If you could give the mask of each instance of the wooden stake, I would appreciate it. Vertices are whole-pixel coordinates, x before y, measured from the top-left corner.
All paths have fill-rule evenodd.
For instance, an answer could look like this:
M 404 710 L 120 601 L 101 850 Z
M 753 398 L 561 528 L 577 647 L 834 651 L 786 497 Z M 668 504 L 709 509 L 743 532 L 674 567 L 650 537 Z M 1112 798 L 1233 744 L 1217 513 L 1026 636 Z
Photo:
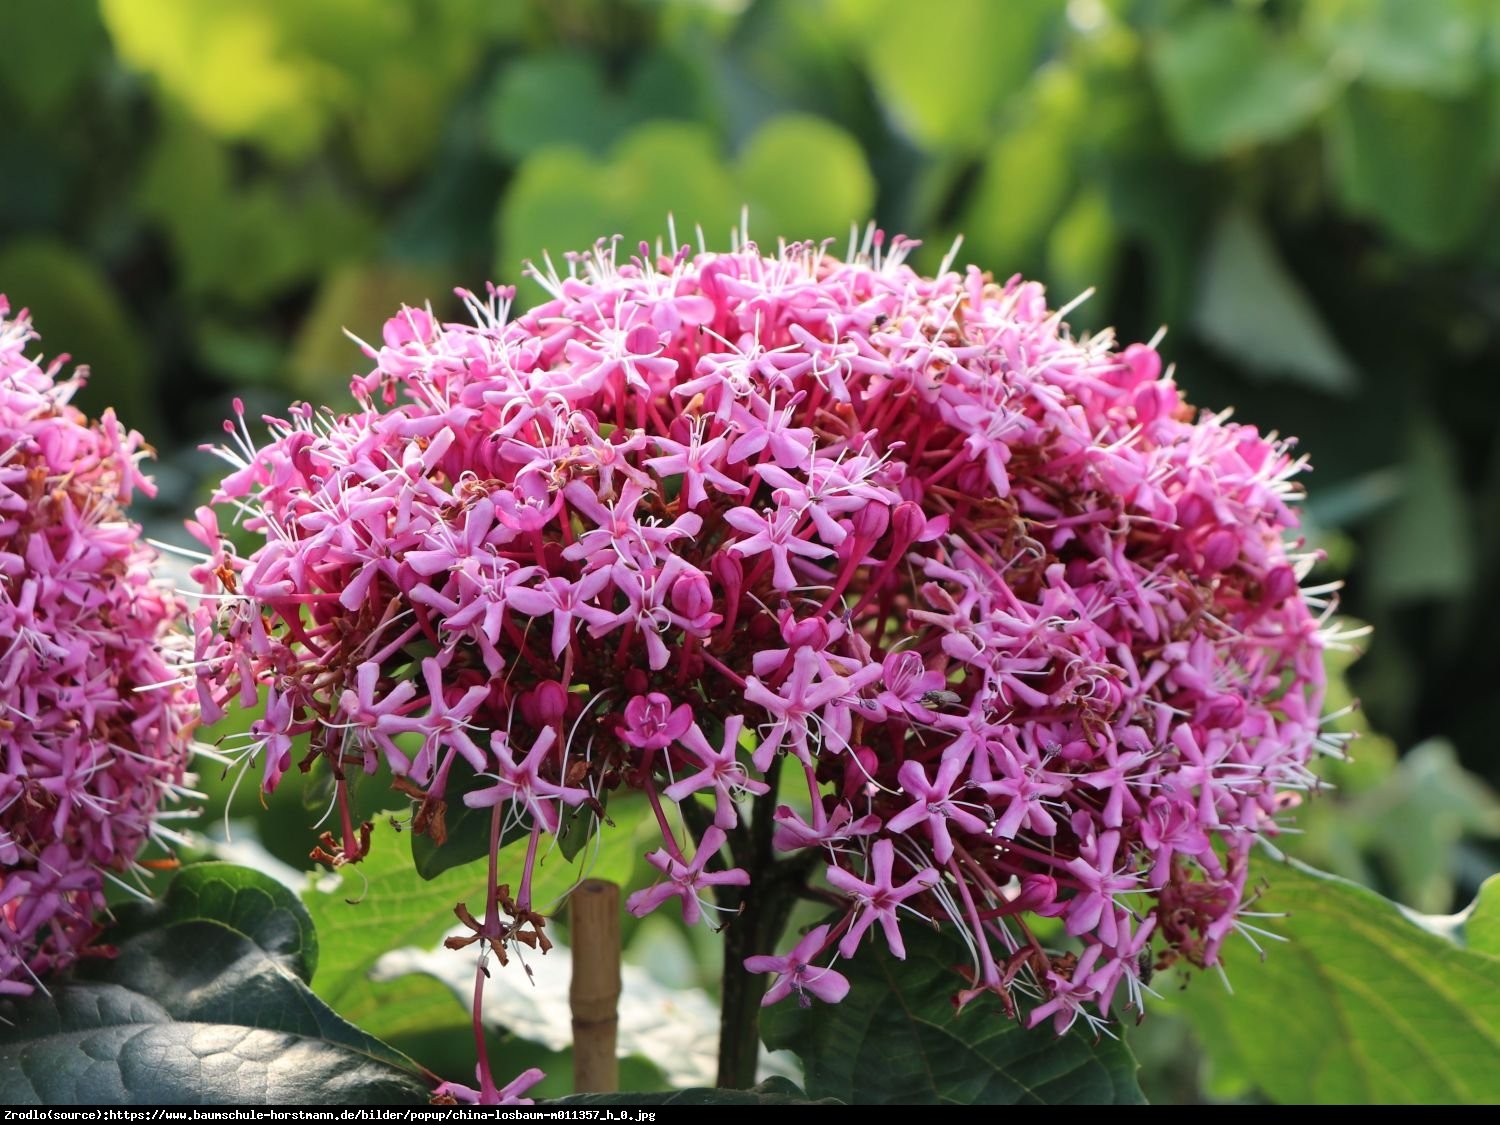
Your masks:
M 572 1015 L 574 1083 L 575 1092 L 614 1092 L 619 1088 L 616 1049 L 618 1022 L 617 1009 L 621 988 L 620 888 L 612 882 L 590 878 L 582 883 L 570 896 L 570 935 L 573 963 L 570 997 Z

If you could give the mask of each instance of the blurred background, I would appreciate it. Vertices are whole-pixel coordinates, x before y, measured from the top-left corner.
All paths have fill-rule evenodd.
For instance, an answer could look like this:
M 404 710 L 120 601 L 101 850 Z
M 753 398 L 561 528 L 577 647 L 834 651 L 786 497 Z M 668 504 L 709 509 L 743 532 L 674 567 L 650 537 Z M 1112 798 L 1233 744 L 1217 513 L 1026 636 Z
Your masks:
M 1170 327 L 1163 349 L 1192 401 L 1298 437 L 1312 460 L 1306 532 L 1328 555 L 1320 576 L 1348 581 L 1343 612 L 1376 628 L 1340 695 L 1362 700 L 1354 765 L 1336 767 L 1290 849 L 1427 913 L 1455 910 L 1500 863 L 1500 754 L 1493 719 L 1500 617 L 1500 347 L 1500 4 L 1485 0 L 223 0 L 54 0 L 0 8 L 0 290 L 33 310 L 48 355 L 68 351 L 94 369 L 84 405 L 112 405 L 158 449 L 161 494 L 149 518 L 167 537 L 202 494 L 212 465 L 196 448 L 215 439 L 234 393 L 266 411 L 298 398 L 339 403 L 363 359 L 339 329 L 372 338 L 401 301 L 452 311 L 451 287 L 519 282 L 523 303 L 540 297 L 522 261 L 586 248 L 602 233 L 655 240 L 672 213 L 678 232 L 724 247 L 745 206 L 755 239 L 839 237 L 866 221 L 925 240 L 916 264 L 932 269 L 961 232 L 961 262 L 1044 279 L 1056 304 L 1096 291 L 1069 319 L 1077 331 L 1114 325 L 1127 342 Z M 1155 1094 L 1176 1099 L 1247 1092 L 1206 1078 L 1168 1019 L 1139 1044 Z M 300 836 L 275 850 L 296 861 L 308 846 Z

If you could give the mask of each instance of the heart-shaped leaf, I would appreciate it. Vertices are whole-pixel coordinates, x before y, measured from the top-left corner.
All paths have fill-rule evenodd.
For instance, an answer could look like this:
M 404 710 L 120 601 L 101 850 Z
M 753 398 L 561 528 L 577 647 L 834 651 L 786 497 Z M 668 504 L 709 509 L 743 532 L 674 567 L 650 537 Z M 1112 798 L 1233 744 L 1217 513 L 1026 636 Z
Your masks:
M 339 1017 L 310 991 L 304 978 L 316 959 L 310 920 L 295 899 L 266 875 L 220 863 L 180 872 L 163 902 L 124 911 L 117 957 L 85 964 L 28 998 L 0 1002 L 0 1099 L 12 1105 L 123 1104 L 421 1104 L 430 1086 L 413 1062 Z

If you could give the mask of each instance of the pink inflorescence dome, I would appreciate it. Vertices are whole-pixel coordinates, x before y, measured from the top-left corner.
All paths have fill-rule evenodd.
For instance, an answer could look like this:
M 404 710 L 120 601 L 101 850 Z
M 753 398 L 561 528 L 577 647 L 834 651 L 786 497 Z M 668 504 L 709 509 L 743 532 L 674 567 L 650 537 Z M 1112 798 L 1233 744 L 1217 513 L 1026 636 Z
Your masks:
M 909 244 L 871 236 L 841 261 L 817 245 L 618 257 L 608 242 L 541 280 L 551 299 L 511 320 L 511 292 L 461 293 L 476 323 L 450 325 L 409 307 L 389 321 L 346 415 L 295 406 L 257 449 L 244 424 L 215 508 L 243 517 L 258 546 L 239 556 L 204 508 L 194 528 L 213 555 L 196 572 L 223 608 L 200 612 L 201 691 L 209 707 L 269 685 L 251 745 L 269 789 L 293 763 L 294 735 L 343 771 L 387 764 L 418 804 L 414 827 L 440 836 L 449 805 L 496 809 L 540 838 L 613 787 L 645 790 L 663 828 L 656 885 L 630 898 L 638 914 L 675 898 L 690 922 L 746 884 L 759 847 L 815 859 L 843 915 L 749 968 L 776 974 L 769 996 L 838 1001 L 847 989 L 836 962 L 874 941 L 903 956 L 902 925 L 930 920 L 962 929 L 974 955 L 959 998 L 985 989 L 1059 1029 L 1140 1000 L 1140 979 L 1153 959 L 1211 965 L 1246 904 L 1247 853 L 1310 778 L 1309 754 L 1339 744 L 1319 729 L 1324 683 L 1317 603 L 1298 588 L 1309 559 L 1288 555 L 1297 461 L 1285 442 L 1186 405 L 1152 347 L 1072 335 L 1037 284 L 948 271 L 924 278 L 902 263 Z M 538 938 L 526 871 L 506 872 L 505 921 L 467 919 L 491 949 Z M 328 837 L 325 858 L 352 861 L 366 846 L 346 815 L 342 843 Z M 1045 947 L 1026 920 L 1058 916 L 1072 951 Z
M 58 380 L 61 359 L 47 368 L 24 353 L 35 334 L 24 311 L 14 318 L 0 295 L 0 756 L 0 994 L 30 992 L 41 977 L 74 961 L 96 936 L 107 875 L 128 873 L 149 837 L 167 833 L 159 823 L 161 802 L 182 792 L 191 714 L 191 688 L 180 683 L 179 604 L 152 579 L 156 556 L 123 512 L 135 490 L 151 491 L 137 464 L 145 454 L 140 435 L 122 429 L 111 411 L 94 423 L 68 404 L 78 380 Z

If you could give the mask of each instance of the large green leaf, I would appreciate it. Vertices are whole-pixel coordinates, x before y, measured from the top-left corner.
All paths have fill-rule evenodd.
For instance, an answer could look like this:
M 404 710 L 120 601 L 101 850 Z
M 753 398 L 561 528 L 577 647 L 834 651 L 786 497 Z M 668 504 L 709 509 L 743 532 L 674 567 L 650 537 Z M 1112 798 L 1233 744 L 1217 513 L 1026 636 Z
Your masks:
M 309 919 L 293 896 L 258 871 L 209 863 L 180 872 L 164 902 L 123 911 L 117 957 L 89 963 L 29 998 L 0 1002 L 0 1099 L 10 1104 L 421 1104 L 430 1087 L 413 1062 L 338 1016 L 309 991 L 303 976 L 316 960 Z
M 1203 9 L 1176 23 L 1159 38 L 1151 55 L 1152 68 L 1173 130 L 1184 149 L 1198 156 L 1217 156 L 1250 145 L 1279 140 L 1292 135 L 1325 106 L 1335 82 L 1327 62 L 1300 42 L 1276 40 L 1263 19 L 1244 7 L 1215 7 Z
M 983 995 L 956 1013 L 951 998 L 964 983 L 953 967 L 967 963 L 968 951 L 955 937 L 915 927 L 906 927 L 907 960 L 898 962 L 879 942 L 867 942 L 856 958 L 839 964 L 853 987 L 843 1003 L 802 1008 L 785 1003 L 766 1010 L 761 1020 L 767 1046 L 794 1050 L 804 1062 L 807 1094 L 862 1104 L 1140 1104 L 1143 1100 L 1135 1079 L 1136 1064 L 1123 1042 L 1108 1038 L 1095 1042 L 1079 1029 L 1057 1038 L 1049 1027 L 1027 1030 L 1005 1015 L 997 997 Z
M 737 167 L 741 186 L 749 208 L 750 230 L 755 237 L 818 240 L 843 233 L 851 223 L 861 223 L 869 217 L 875 194 L 875 184 L 859 144 L 841 128 L 825 120 L 806 115 L 786 115 L 772 120 L 754 135 L 740 154 Z
M 303 895 L 322 942 L 319 968 L 313 982 L 314 990 L 341 1014 L 380 1035 L 396 1034 L 394 1022 L 410 1016 L 385 1003 L 400 982 L 373 983 L 368 975 L 385 952 L 407 947 L 433 948 L 457 922 L 453 906 L 463 901 L 477 917 L 483 913 L 487 864 L 474 861 L 425 876 L 414 863 L 412 834 L 385 832 L 383 825 L 390 817 L 383 817 L 370 854 L 356 865 L 342 869 L 338 880 L 324 880 Z M 652 825 L 641 800 L 616 802 L 613 818 L 618 826 L 601 832 L 597 857 L 586 847 L 582 862 L 570 863 L 559 853 L 541 855 L 533 881 L 533 898 L 539 910 L 548 910 L 581 878 L 588 874 L 626 884 Z M 500 850 L 499 880 L 518 888 L 528 839 L 522 837 Z
M 834 1099 L 813 1100 L 786 1078 L 772 1077 L 747 1090 L 697 1088 L 655 1093 L 597 1093 L 577 1094 L 552 1100 L 544 1104 L 556 1106 L 641 1106 L 668 1105 L 691 1106 L 756 1106 L 833 1105 L 843 1104 Z
M 1072 192 L 1076 179 L 1075 137 L 1088 108 L 1080 82 L 1073 72 L 1055 66 L 1032 84 L 1022 111 L 999 133 L 987 155 L 963 218 L 966 247 L 979 263 L 1002 276 L 1029 267 Z
M 1043 53 L 1064 6 L 1052 0 L 948 0 L 941 4 L 914 4 L 896 0 L 845 0 L 836 11 L 865 54 L 871 81 L 884 107 L 901 130 L 926 148 L 973 151 L 983 144 L 999 106 L 1026 83 Z
M 1262 964 L 1248 945 L 1237 944 L 1225 960 L 1235 990 L 1231 996 L 1211 979 L 1195 982 L 1180 1002 L 1194 1020 L 1216 1063 L 1250 1077 L 1271 1099 L 1285 1103 L 1495 1103 L 1500 1094 L 1500 957 L 1460 947 L 1412 920 L 1399 907 L 1362 886 L 1292 863 L 1263 865 L 1257 870 L 1271 883 L 1257 909 L 1287 912 L 1287 917 L 1255 921 L 1290 940 L 1270 948 Z
M 1442 94 L 1461 94 L 1478 79 L 1484 39 L 1482 21 L 1489 0 L 1321 0 L 1304 8 L 1308 38 L 1330 57 L 1338 57 L 1340 67 L 1379 85 L 1420 89 Z
M 1482 885 L 1463 928 L 1464 939 L 1469 948 L 1496 957 L 1500 957 L 1500 875 L 1493 875 Z
M 1483 89 L 1461 100 L 1440 99 L 1415 92 L 1357 84 L 1349 88 L 1333 113 L 1331 139 L 1335 183 L 1350 211 L 1378 220 L 1398 239 L 1425 253 L 1442 254 L 1458 251 L 1475 232 L 1493 194 L 1496 99 Z

